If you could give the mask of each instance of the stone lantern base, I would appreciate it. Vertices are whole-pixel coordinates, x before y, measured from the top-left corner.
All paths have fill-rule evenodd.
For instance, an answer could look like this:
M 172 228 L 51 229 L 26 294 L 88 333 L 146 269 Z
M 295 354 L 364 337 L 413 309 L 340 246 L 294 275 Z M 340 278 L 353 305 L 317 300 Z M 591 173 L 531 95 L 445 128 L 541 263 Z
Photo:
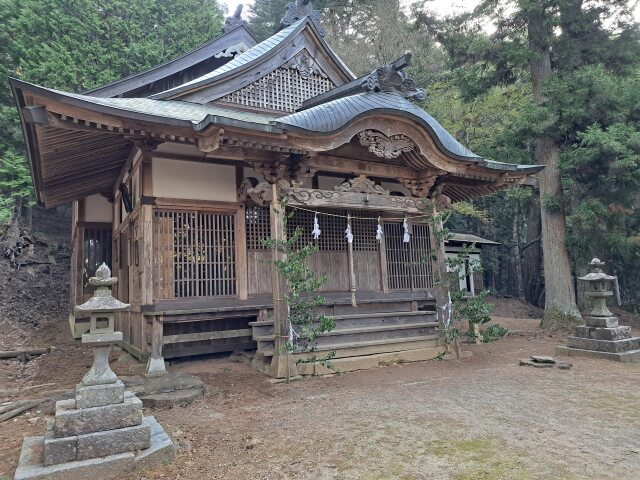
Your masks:
M 174 444 L 153 416 L 143 417 L 141 401 L 131 392 L 125 392 L 123 384 L 119 381 L 111 385 L 102 385 L 95 387 L 77 386 L 76 399 L 57 401 L 55 417 L 48 425 L 44 436 L 25 438 L 14 480 L 78 480 L 83 479 L 92 480 L 117 478 L 138 467 L 147 467 L 172 461 L 175 456 Z
M 620 362 L 631 362 L 640 361 L 640 338 L 631 336 L 631 328 L 627 326 L 619 326 L 617 317 L 613 316 L 604 317 L 588 316 L 586 320 L 586 326 L 576 326 L 574 336 L 567 337 L 567 346 L 556 346 L 557 355 L 578 356 L 607 359 Z

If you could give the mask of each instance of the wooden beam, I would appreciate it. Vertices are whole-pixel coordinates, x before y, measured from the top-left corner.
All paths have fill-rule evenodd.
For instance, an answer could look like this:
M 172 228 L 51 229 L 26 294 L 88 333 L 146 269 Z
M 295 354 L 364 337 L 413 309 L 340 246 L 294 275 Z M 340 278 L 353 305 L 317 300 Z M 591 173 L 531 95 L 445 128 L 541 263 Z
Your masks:
M 163 345 L 189 342 L 215 340 L 242 337 L 251 337 L 252 333 L 252 329 L 240 329 L 236 330 L 223 330 L 208 332 L 194 333 L 173 335 L 163 336 Z

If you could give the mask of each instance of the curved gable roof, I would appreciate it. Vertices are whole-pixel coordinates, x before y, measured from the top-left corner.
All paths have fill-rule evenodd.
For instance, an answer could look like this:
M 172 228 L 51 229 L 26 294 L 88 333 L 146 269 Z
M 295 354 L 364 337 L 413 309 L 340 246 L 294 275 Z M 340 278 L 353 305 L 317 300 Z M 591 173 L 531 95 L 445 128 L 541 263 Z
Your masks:
M 362 93 L 336 99 L 280 118 L 274 123 L 284 130 L 298 130 L 316 134 L 327 135 L 338 131 L 361 118 L 378 114 L 390 114 L 412 119 L 426 128 L 441 150 L 448 155 L 457 159 L 473 162 L 488 168 L 506 170 L 539 171 L 542 167 L 535 165 L 522 165 L 508 164 L 485 159 L 475 154 L 458 142 L 449 132 L 424 110 L 396 93 L 390 92 L 378 92 L 376 93 Z
M 89 90 L 84 93 L 99 97 L 110 97 L 121 96 L 152 83 L 157 82 L 206 60 L 242 42 L 249 50 L 258 43 L 254 35 L 244 22 L 236 27 L 191 51 L 185 54 L 145 71 L 134 74 L 106 85 Z
M 226 82 L 231 78 L 239 75 L 269 60 L 288 47 L 295 38 L 306 28 L 313 33 L 317 42 L 333 62 L 336 68 L 344 78 L 346 82 L 352 81 L 355 76 L 324 40 L 311 20 L 306 17 L 288 27 L 281 30 L 269 38 L 240 55 L 236 56 L 233 60 L 211 72 L 177 87 L 149 96 L 153 99 L 175 99 L 199 90 Z M 240 83 L 235 88 L 242 88 L 246 84 Z M 261 72 L 263 76 L 270 72 L 265 70 Z

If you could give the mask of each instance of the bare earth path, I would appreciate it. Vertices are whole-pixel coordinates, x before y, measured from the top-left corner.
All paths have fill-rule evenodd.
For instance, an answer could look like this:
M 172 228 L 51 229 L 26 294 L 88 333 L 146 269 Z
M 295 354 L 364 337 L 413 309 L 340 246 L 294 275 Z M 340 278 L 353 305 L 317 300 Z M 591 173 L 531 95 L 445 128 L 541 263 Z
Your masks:
M 180 445 L 177 463 L 153 471 L 137 472 L 128 479 L 454 479 L 458 480 L 587 479 L 640 479 L 640 364 L 620 365 L 599 360 L 575 359 L 572 371 L 517 366 L 517 359 L 533 354 L 551 354 L 563 337 L 552 338 L 540 333 L 521 337 L 511 337 L 489 345 L 473 346 L 474 358 L 462 361 L 436 361 L 379 368 L 374 370 L 278 385 L 243 364 L 216 359 L 181 362 L 171 369 L 198 374 L 209 387 L 205 398 L 190 406 L 153 412 Z M 31 424 L 24 417 L 0 425 L 0 475 L 12 475 L 22 436 L 42 433 L 43 423 Z M 534 331 L 536 320 L 506 320 L 502 323 L 522 322 L 522 331 Z M 73 385 L 77 379 L 60 377 L 59 383 Z M 57 355 L 56 366 L 65 357 Z M 29 382 L 29 371 L 21 379 Z

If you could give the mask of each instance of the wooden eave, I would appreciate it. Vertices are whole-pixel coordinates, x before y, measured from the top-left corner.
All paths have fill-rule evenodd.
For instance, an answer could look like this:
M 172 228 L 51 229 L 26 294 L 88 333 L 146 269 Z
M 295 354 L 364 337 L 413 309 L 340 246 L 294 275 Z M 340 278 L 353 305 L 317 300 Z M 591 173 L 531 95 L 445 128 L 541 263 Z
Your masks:
M 256 81 L 290 61 L 297 54 L 306 49 L 315 62 L 321 67 L 326 75 L 338 86 L 351 81 L 356 77 L 337 56 L 321 36 L 312 22 L 307 17 L 236 57 L 233 61 L 217 70 L 200 78 L 166 91 L 149 97 L 155 99 L 178 99 L 198 103 L 209 103 Z
M 48 206 L 55 206 L 90 194 L 111 191 L 136 142 L 145 140 L 177 142 L 197 146 L 209 161 L 227 158 L 252 164 L 252 158 L 260 164 L 279 161 L 293 153 L 309 159 L 309 164 L 318 158 L 315 171 L 345 171 L 339 158 L 331 162 L 322 162 L 322 156 L 352 141 L 360 131 L 374 129 L 388 136 L 403 134 L 415 142 L 416 149 L 401 156 L 392 165 L 366 151 L 371 162 L 342 160 L 354 174 L 365 171 L 375 177 L 395 179 L 410 185 L 443 186 L 445 193 L 455 201 L 465 200 L 525 182 L 529 174 L 541 170 L 541 166 L 521 166 L 492 162 L 477 156 L 464 157 L 453 155 L 438 142 L 436 130 L 399 111 L 378 112 L 375 108 L 330 132 L 314 132 L 286 124 L 286 116 L 274 122 L 270 117 L 234 112 L 211 105 L 196 105 L 185 102 L 158 101 L 147 99 L 103 99 L 59 92 L 12 79 L 11 83 L 19 109 L 38 201 Z
M 229 48 L 241 42 L 245 44 L 250 49 L 258 43 L 254 35 L 244 22 L 228 32 L 217 37 L 192 51 L 143 72 L 137 73 L 100 87 L 84 92 L 88 95 L 99 97 L 112 97 L 121 96 L 164 79 L 179 72 L 211 58 Z

